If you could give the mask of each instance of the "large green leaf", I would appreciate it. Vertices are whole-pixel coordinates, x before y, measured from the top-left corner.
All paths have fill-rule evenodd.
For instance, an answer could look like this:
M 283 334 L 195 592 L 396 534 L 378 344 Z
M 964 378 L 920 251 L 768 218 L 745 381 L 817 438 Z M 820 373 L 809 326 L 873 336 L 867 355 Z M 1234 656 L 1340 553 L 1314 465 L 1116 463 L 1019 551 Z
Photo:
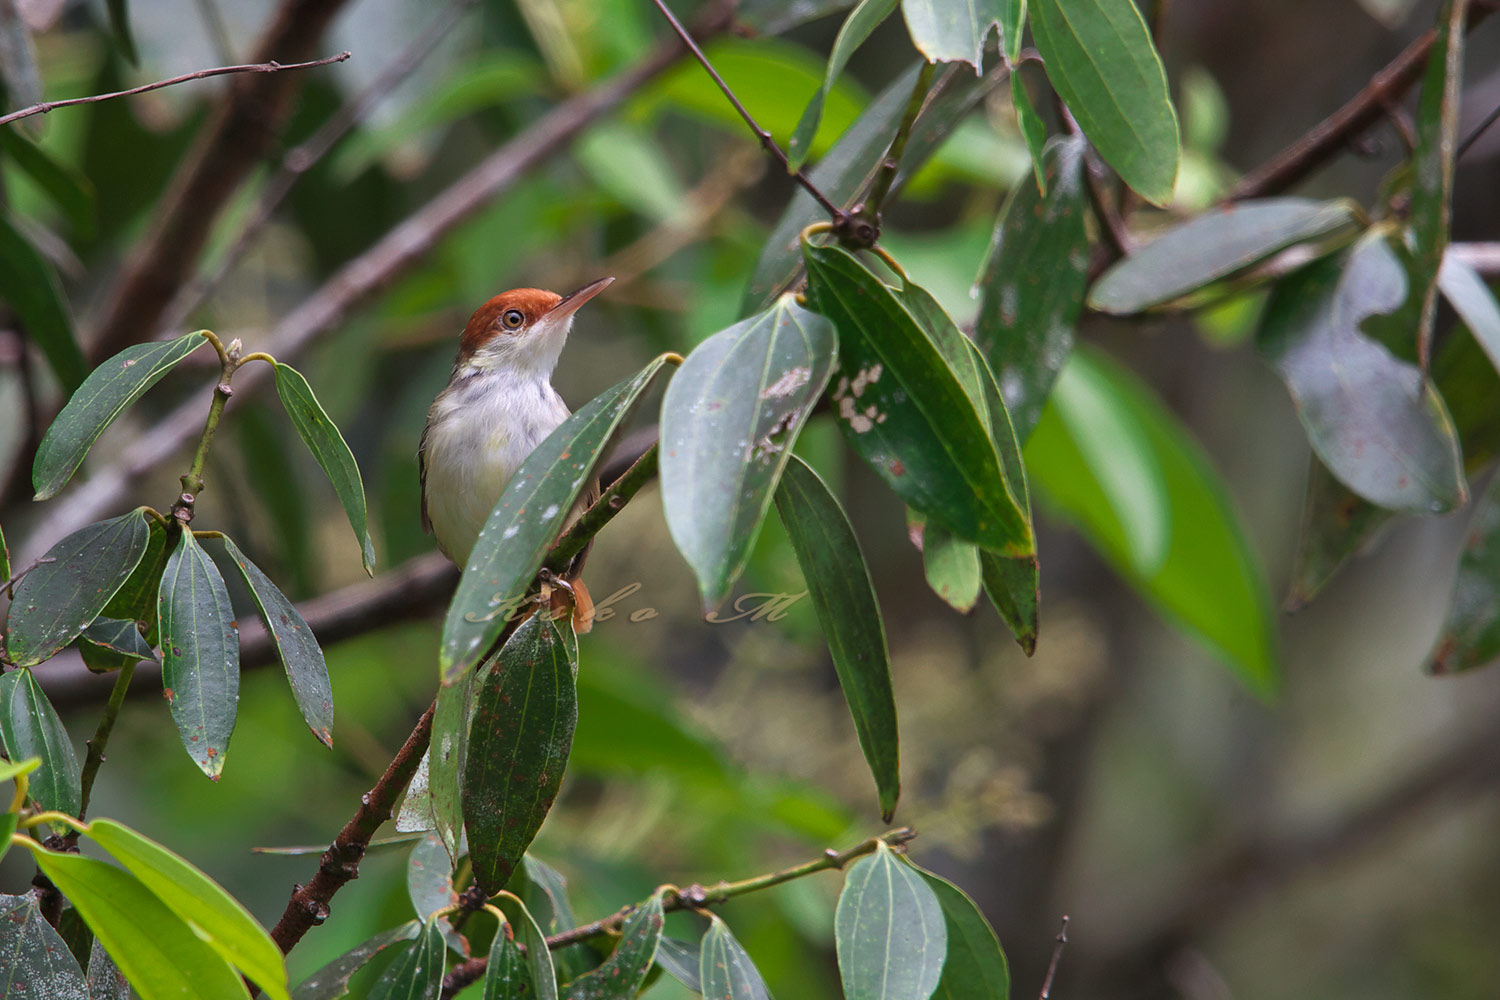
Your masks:
M 860 859 L 849 869 L 835 914 L 835 937 L 839 968 L 846 1000 L 928 1000 L 939 982 L 948 948 L 948 936 L 943 912 L 937 896 L 915 870 L 898 860 L 894 852 L 882 841 L 873 855 Z
M 1286 382 L 1314 451 L 1334 475 L 1364 498 L 1389 509 L 1434 514 L 1461 506 L 1468 494 L 1454 425 L 1441 396 L 1423 371 L 1399 358 L 1360 329 L 1366 319 L 1396 310 L 1406 298 L 1406 274 L 1381 229 L 1375 229 L 1364 235 L 1347 256 L 1319 261 L 1279 282 L 1269 301 L 1257 339 L 1258 348 Z
M 348 995 L 348 981 L 378 953 L 398 943 L 411 940 L 423 930 L 423 923 L 414 920 L 377 935 L 338 957 L 309 976 L 292 993 L 293 1000 L 333 1000 Z
M 158 598 L 161 638 L 164 690 L 185 748 L 204 773 L 216 780 L 222 769 L 225 753 L 235 722 L 239 694 L 239 640 L 237 627 L 225 584 L 217 567 L 192 534 L 185 529 L 162 574 Z
M 369 1000 L 437 1000 L 440 993 L 445 966 L 445 945 L 438 919 L 428 919 L 415 940 L 403 946 L 370 990 Z
M 363 564 L 367 574 L 373 575 L 375 556 L 372 539 L 368 531 L 366 498 L 357 463 L 342 435 L 319 403 L 305 377 L 289 366 L 279 363 L 275 366 L 275 383 L 283 406 L 298 433 L 329 479 L 343 507 L 361 547 Z
M 569 983 L 563 995 L 566 1000 L 629 1000 L 637 995 L 654 963 L 664 923 L 662 891 L 658 891 L 637 907 L 627 916 L 621 928 L 621 936 L 609 958 L 596 970 Z
M 723 602 L 746 565 L 780 477 L 802 427 L 828 381 L 837 354 L 834 327 L 825 317 L 801 308 L 790 294 L 782 296 L 772 308 L 705 339 L 688 357 L 665 391 L 661 411 L 660 479 L 667 526 L 697 576 L 705 608 L 711 610 Z
M 1110 267 L 1089 289 L 1088 302 L 1093 309 L 1116 314 L 1132 314 L 1180 297 L 1251 266 L 1292 245 L 1323 237 L 1353 225 L 1356 207 L 1352 202 L 1286 197 L 1242 202 L 1206 211 L 1170 229 Z
M 274 998 L 288 998 L 286 964 L 280 949 L 244 906 L 200 870 L 161 845 L 110 819 L 99 819 L 90 824 L 88 836 L 106 850 L 176 914 L 186 920 L 211 947 Z
M 948 0 L 902 0 L 902 12 L 914 45 L 930 63 L 967 61 L 978 73 L 982 64 L 984 45 L 992 27 L 1000 28 L 1002 49 L 1013 59 L 1019 51 L 1024 0 L 969 0 L 959 3 Z
M 150 531 L 142 508 L 119 517 L 89 525 L 59 541 L 16 586 L 8 620 L 7 644 L 9 660 L 18 665 L 31 665 L 43 662 L 80 635 L 86 627 L 98 617 L 138 566 L 147 550 Z
M 227 961 L 188 924 L 133 875 L 98 860 L 33 847 L 32 855 L 42 870 L 75 907 L 142 1000 L 179 1000 L 183 998 L 228 999 L 249 997 L 244 982 Z
M 496 901 L 505 914 L 514 932 L 526 949 L 527 964 L 535 991 L 534 1000 L 558 1000 L 557 977 L 551 953 L 547 945 L 545 934 L 527 907 L 511 896 L 503 896 Z
M 812 149 L 812 142 L 822 118 L 823 108 L 826 97 L 853 54 L 896 7 L 899 0 L 861 0 L 844 21 L 835 39 L 829 57 L 824 80 L 812 98 L 788 141 L 786 149 L 790 170 L 797 170 L 805 163 Z
M 936 897 L 942 910 L 947 933 L 947 953 L 941 977 L 932 996 L 938 1000 L 1008 1000 L 1010 993 L 1010 978 L 1007 960 L 996 935 L 973 900 L 952 882 L 912 865 Z
M 201 333 L 195 332 L 170 341 L 133 345 L 103 363 L 83 380 L 45 434 L 35 457 L 32 473 L 36 500 L 50 499 L 67 483 L 99 436 L 116 419 L 169 371 L 206 342 Z
M 1133 0 L 1029 0 L 1029 18 L 1035 43 L 1044 58 L 1047 75 L 1094 147 L 1127 184 L 1151 202 L 1163 206 L 1171 200 L 1181 151 L 1177 117 L 1170 100 L 1165 73 L 1146 25 Z
M 489 894 L 497 893 L 509 879 L 549 811 L 560 787 L 577 718 L 574 649 L 561 633 L 571 625 L 552 621 L 543 613 L 533 614 L 516 630 L 476 681 L 474 718 L 463 774 L 463 812 L 475 882 Z
M 14 309 L 26 333 L 39 347 L 64 388 L 71 391 L 83 384 L 88 368 L 75 336 L 66 298 L 52 266 L 11 223 L 4 213 L 0 211 L 0 297 Z
M 1032 533 L 1004 475 L 992 441 L 972 399 L 938 347 L 891 289 L 846 251 L 834 246 L 820 247 L 805 245 L 810 278 L 808 294 L 813 307 L 834 322 L 839 334 L 841 362 L 834 397 L 841 430 L 852 449 L 863 457 L 908 505 L 944 525 L 957 536 L 1003 555 L 1019 556 L 1035 551 Z
M 875 780 L 882 814 L 888 820 L 895 809 L 900 789 L 898 728 L 884 628 L 870 575 L 852 528 L 839 505 L 817 474 L 794 455 L 776 493 L 777 509 L 799 563 L 855 725 L 860 744 Z
M 1214 651 L 1253 690 L 1264 695 L 1276 689 L 1275 628 L 1266 580 L 1218 474 L 1190 435 L 1143 383 L 1097 352 L 1078 350 L 1065 368 L 1024 454 L 1033 487 L 1048 504 L 1071 521 L 1128 581 L 1167 616 Z M 1104 428 L 1116 429 L 1131 448 L 1143 449 L 1130 475 L 1150 476 L 1147 483 L 1121 482 L 1123 454 L 1098 448 L 1091 439 Z M 1139 535 L 1146 531 L 1162 533 L 1149 545 L 1141 545 Z
M 534 449 L 511 478 L 477 539 L 445 619 L 440 656 L 443 683 L 451 684 L 482 659 L 504 627 L 507 618 L 521 605 L 548 550 L 563 528 L 572 509 L 585 490 L 612 441 L 656 375 L 673 357 L 663 354 L 635 375 L 624 379 L 571 415 Z
M 252 596 L 262 620 L 275 642 L 297 704 L 304 720 L 315 736 L 327 746 L 332 746 L 333 707 L 331 686 L 323 653 L 313 633 L 294 605 L 259 568 L 250 561 L 227 535 L 221 537 L 225 552 L 239 570 Z
M 1461 557 L 1446 618 L 1429 660 L 1428 669 L 1437 674 L 1457 673 L 1483 666 L 1500 657 L 1500 476 L 1496 476 L 1477 500 L 1469 524 L 1466 544 Z
M 1019 440 L 1028 439 L 1055 378 L 1072 349 L 1074 330 L 1082 306 L 1088 273 L 1087 190 L 1084 182 L 1083 143 L 1077 139 L 1057 139 L 1048 144 L 1042 156 L 1047 183 L 1045 196 L 1034 184 L 1017 184 L 1001 213 L 981 283 L 983 293 L 974 335 L 999 381 Z
M 42 809 L 77 815 L 80 807 L 80 774 L 77 759 L 63 723 L 30 670 L 23 668 L 0 674 L 0 732 L 7 757 L 13 761 L 24 761 L 30 758 L 39 758 L 42 764 L 31 776 L 27 795 Z
M 0 996 L 12 1000 L 88 1000 L 89 996 L 83 971 L 56 930 L 41 916 L 37 894 L 29 893 L 23 895 L 0 895 Z
M 701 943 L 699 975 L 703 1000 L 771 1000 L 769 990 L 750 957 L 718 914 L 710 914 L 710 926 Z

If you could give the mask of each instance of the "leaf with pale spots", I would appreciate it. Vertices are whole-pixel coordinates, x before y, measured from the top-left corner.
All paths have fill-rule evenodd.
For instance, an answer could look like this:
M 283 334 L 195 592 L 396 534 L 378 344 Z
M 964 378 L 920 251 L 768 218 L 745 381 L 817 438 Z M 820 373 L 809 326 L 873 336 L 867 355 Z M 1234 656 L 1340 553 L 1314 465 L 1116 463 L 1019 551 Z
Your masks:
M 373 575 L 375 556 L 372 539 L 368 531 L 366 497 L 358 466 L 344 438 L 322 407 L 304 376 L 288 365 L 277 363 L 275 367 L 275 383 L 284 409 L 304 443 L 323 469 L 338 496 L 361 547 L 363 565 L 367 574 Z
M 662 889 L 658 891 L 625 918 L 621 928 L 621 936 L 612 954 L 599 968 L 569 984 L 563 994 L 565 1000 L 629 1000 L 640 990 L 655 961 L 664 923 Z
M 696 574 L 706 610 L 721 604 L 745 567 L 796 438 L 827 383 L 836 359 L 836 335 L 827 318 L 798 306 L 791 295 L 784 295 L 772 308 L 709 337 L 692 352 L 668 386 L 662 401 L 660 475 L 666 520 L 672 537 Z
M 158 598 L 162 653 L 164 691 L 183 742 L 193 760 L 209 777 L 218 778 L 236 718 L 239 685 L 238 630 L 222 575 L 190 530 L 183 531 L 162 575 Z
M 84 974 L 63 939 L 41 914 L 38 894 L 29 892 L 24 895 L 0 895 L 0 994 L 11 1000 L 83 1000 L 89 996 Z
M 938 898 L 917 872 L 900 860 L 882 840 L 873 855 L 860 859 L 849 870 L 835 913 L 835 944 L 845 1000 L 928 1000 L 939 982 L 948 947 L 947 927 Z
M 79 636 L 97 618 L 140 563 L 148 547 L 150 531 L 142 508 L 119 517 L 89 525 L 57 542 L 16 585 L 7 623 L 8 658 L 17 665 L 28 666 L 43 662 Z
M 536 447 L 516 471 L 492 511 L 472 551 L 445 619 L 440 654 L 442 682 L 450 685 L 482 659 L 501 632 L 508 618 L 523 602 L 548 549 L 565 526 L 573 506 L 584 493 L 614 438 L 658 372 L 673 358 L 669 354 L 656 358 L 637 374 L 619 382 L 570 416 Z
M 770 992 L 750 957 L 718 915 L 710 913 L 710 926 L 701 943 L 699 975 L 703 1000 L 771 1000 Z
M 475 882 L 492 896 L 507 883 L 553 804 L 562 780 L 577 719 L 576 668 L 571 647 L 560 630 L 572 628 L 569 621 L 554 622 L 542 613 L 532 615 L 510 636 L 495 659 L 477 675 L 471 737 L 462 777 L 463 812 Z
M 445 945 L 439 924 L 441 917 L 427 921 L 414 941 L 402 946 L 394 958 L 370 991 L 368 1000 L 437 1000 L 440 993 L 445 966 Z
M 327 746 L 332 747 L 333 708 L 331 686 L 323 653 L 313 633 L 294 605 L 257 566 L 252 563 L 228 536 L 222 536 L 224 551 L 240 572 L 252 596 L 261 619 L 275 642 L 291 688 L 304 721 L 318 740 Z

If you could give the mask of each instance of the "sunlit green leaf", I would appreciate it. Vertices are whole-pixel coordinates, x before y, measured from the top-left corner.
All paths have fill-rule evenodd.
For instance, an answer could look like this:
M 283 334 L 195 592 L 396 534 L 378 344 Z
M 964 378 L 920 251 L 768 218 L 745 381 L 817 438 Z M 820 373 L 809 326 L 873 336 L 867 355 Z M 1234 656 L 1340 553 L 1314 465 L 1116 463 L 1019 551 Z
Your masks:
M 873 855 L 862 858 L 849 868 L 836 911 L 835 934 L 839 968 L 846 1000 L 928 1000 L 941 977 L 948 944 L 947 928 L 939 900 L 917 872 L 897 859 L 893 851 L 882 841 Z
M 288 998 L 286 964 L 280 949 L 243 906 L 203 872 L 169 850 L 128 827 L 106 818 L 91 822 L 88 836 L 113 856 L 175 913 L 191 924 L 200 938 L 273 997 Z
M 74 390 L 84 382 L 88 368 L 78 344 L 66 298 L 53 267 L 9 220 L 4 213 L 0 211 L 0 296 L 15 312 L 28 336 L 39 347 L 56 376 L 66 390 Z
M 978 73 L 982 65 L 984 46 L 992 28 L 1000 28 L 1002 48 L 1014 59 L 1020 48 L 1020 29 L 1023 17 L 1024 0 L 966 0 L 962 4 L 949 0 L 902 0 L 902 12 L 914 45 L 930 63 L 967 61 Z
M 80 802 L 80 774 L 77 759 L 63 723 L 30 670 L 23 668 L 0 674 L 0 732 L 7 757 L 14 761 L 24 761 L 35 756 L 42 764 L 30 777 L 28 795 L 40 808 L 78 815 Z
M 33 485 L 36 500 L 50 499 L 67 483 L 101 433 L 148 389 L 176 365 L 207 341 L 199 333 L 192 333 L 174 340 L 133 345 L 103 363 L 84 379 L 47 431 L 38 449 L 33 465 Z
M 660 480 L 667 524 L 677 546 L 695 571 L 706 610 L 721 605 L 746 565 L 779 478 L 802 427 L 828 381 L 836 359 L 836 338 L 832 323 L 784 295 L 770 310 L 745 320 L 705 340 L 688 357 L 665 391 L 661 412 Z
M 769 991 L 760 973 L 747 953 L 717 914 L 710 914 L 710 926 L 702 941 L 700 956 L 700 968 L 701 992 L 705 1000 L 771 1000 Z
M 348 981 L 378 953 L 398 943 L 411 940 L 422 932 L 423 924 L 419 921 L 413 920 L 376 936 L 338 957 L 305 979 L 292 993 L 293 1000 L 335 1000 L 348 995 Z
M 40 913 L 39 901 L 35 892 L 22 895 L 0 895 L 0 995 L 10 1000 L 89 1000 L 84 974 L 62 938 Z
M 900 789 L 898 729 L 884 628 L 870 576 L 854 533 L 840 505 L 814 471 L 794 455 L 776 492 L 777 509 L 797 557 L 855 725 L 860 744 L 876 782 L 882 815 L 888 820 L 895 809 Z
M 1127 184 L 1151 202 L 1164 206 L 1171 200 L 1181 152 L 1177 118 L 1168 93 L 1166 76 L 1146 25 L 1133 0 L 1029 0 L 1029 19 L 1035 44 L 1045 60 L 1046 73 L 1094 147 Z
M 635 375 L 622 380 L 571 415 L 534 449 L 511 478 L 480 533 L 445 619 L 440 656 L 443 683 L 452 684 L 487 653 L 510 615 L 522 604 L 548 548 L 561 532 L 572 508 L 585 491 L 617 431 L 624 423 L 655 376 L 670 360 L 663 354 Z
M 237 626 L 223 578 L 213 562 L 190 531 L 183 531 L 162 575 L 158 600 L 159 604 L 164 691 L 185 748 L 204 773 L 215 779 L 220 774 L 238 708 L 239 670 L 239 642 Z
M 831 49 L 823 82 L 812 98 L 788 141 L 786 149 L 791 170 L 799 169 L 806 161 L 811 152 L 812 142 L 822 118 L 823 107 L 826 95 L 840 75 L 854 53 L 895 8 L 900 0 L 861 0 L 844 21 Z
M 305 722 L 320 742 L 332 747 L 333 702 L 330 683 L 323 653 L 309 626 L 291 601 L 287 599 L 269 578 L 245 556 L 234 542 L 226 535 L 221 540 L 227 555 L 240 572 L 251 594 L 261 618 L 275 642 L 297 704 Z
M 43 662 L 77 637 L 94 621 L 140 563 L 147 550 L 150 532 L 142 508 L 127 514 L 87 526 L 59 541 L 16 585 L 8 619 L 7 647 L 10 661 L 23 666 Z
M 1208 211 L 1168 230 L 1111 267 L 1089 288 L 1088 301 L 1092 308 L 1109 313 L 1130 314 L 1167 302 L 1249 267 L 1290 246 L 1322 237 L 1353 225 L 1356 207 L 1352 202 L 1286 197 L 1241 202 Z
M 414 941 L 402 946 L 394 958 L 370 990 L 369 1000 L 437 1000 L 440 993 L 445 965 L 445 945 L 437 919 L 428 919 Z
M 564 1000 L 629 1000 L 639 991 L 655 961 L 664 922 L 662 893 L 658 891 L 633 910 L 623 923 L 620 937 L 612 954 L 599 968 L 567 985 L 563 993 Z
M 932 995 L 937 1000 L 1008 1000 L 1010 993 L 1010 979 L 1007 961 L 996 935 L 973 900 L 953 883 L 911 864 L 935 895 L 942 910 L 947 932 L 947 952 L 941 977 Z

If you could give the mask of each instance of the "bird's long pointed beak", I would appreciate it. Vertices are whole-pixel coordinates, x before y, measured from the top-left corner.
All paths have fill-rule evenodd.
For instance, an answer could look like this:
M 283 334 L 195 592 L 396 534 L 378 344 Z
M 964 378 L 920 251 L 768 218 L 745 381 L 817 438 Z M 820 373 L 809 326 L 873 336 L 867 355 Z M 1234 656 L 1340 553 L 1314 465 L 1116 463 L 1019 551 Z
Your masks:
M 564 318 L 573 314 L 584 304 L 601 292 L 616 280 L 612 277 L 602 277 L 566 295 L 546 313 L 548 319 Z

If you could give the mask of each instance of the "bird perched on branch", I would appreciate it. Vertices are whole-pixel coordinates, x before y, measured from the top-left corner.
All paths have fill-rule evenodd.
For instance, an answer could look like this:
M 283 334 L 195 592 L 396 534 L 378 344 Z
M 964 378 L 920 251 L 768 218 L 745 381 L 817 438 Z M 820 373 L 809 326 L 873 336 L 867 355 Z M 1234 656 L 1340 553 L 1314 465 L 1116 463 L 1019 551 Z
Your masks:
M 520 288 L 498 294 L 474 312 L 464 329 L 450 380 L 431 405 L 419 448 L 423 529 L 432 531 L 443 554 L 463 568 L 483 526 L 516 470 L 537 446 L 571 413 L 551 383 L 551 376 L 578 309 L 614 281 L 606 276 L 564 296 L 540 289 Z M 586 633 L 593 623 L 593 604 L 579 576 L 586 549 L 562 576 L 562 589 L 573 594 L 575 631 Z M 569 526 L 600 493 L 596 480 L 567 517 Z

